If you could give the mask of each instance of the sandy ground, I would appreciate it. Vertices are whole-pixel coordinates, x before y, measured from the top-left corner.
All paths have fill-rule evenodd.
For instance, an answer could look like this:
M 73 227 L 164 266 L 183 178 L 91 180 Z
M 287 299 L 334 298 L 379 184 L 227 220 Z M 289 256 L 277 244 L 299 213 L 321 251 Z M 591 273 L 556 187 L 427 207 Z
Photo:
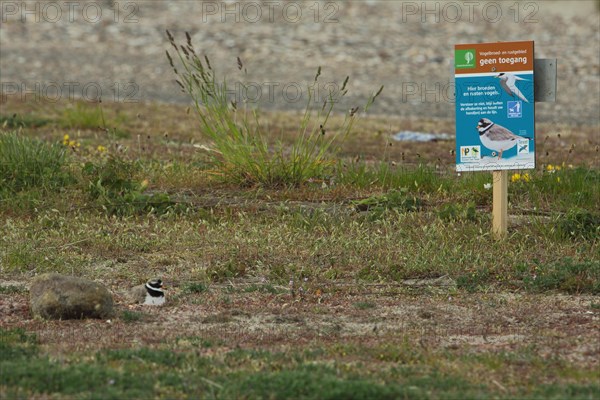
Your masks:
M 403 340 L 431 351 L 488 352 L 511 351 L 532 346 L 541 357 L 556 357 L 581 366 L 598 367 L 600 360 L 600 312 L 596 296 L 576 296 L 553 294 L 538 295 L 505 293 L 458 295 L 444 287 L 427 287 L 408 293 L 398 285 L 361 285 L 337 283 L 306 294 L 303 298 L 293 297 L 286 291 L 276 294 L 243 292 L 247 284 L 239 280 L 231 285 L 212 285 L 208 292 L 184 295 L 173 287 L 170 292 L 171 300 L 163 307 L 133 306 L 125 304 L 121 295 L 116 295 L 118 315 L 126 310 L 144 313 L 143 321 L 127 322 L 118 316 L 108 321 L 91 320 L 81 321 L 42 321 L 31 317 L 28 308 L 28 296 L 24 294 L 0 294 L 1 326 L 5 328 L 18 326 L 36 334 L 47 351 L 58 354 L 73 351 L 152 345 L 160 343 L 201 338 L 218 343 L 220 349 L 243 348 L 263 348 L 275 350 L 292 345 L 301 348 L 338 343 L 392 343 Z
M 538 120 L 598 126 L 600 118 L 600 76 L 599 71 L 600 23 L 595 1 L 519 1 L 481 2 L 472 10 L 463 2 L 340 1 L 292 2 L 292 7 L 271 9 L 260 1 L 229 2 L 157 1 L 115 2 L 106 0 L 83 2 L 71 13 L 65 8 L 59 17 L 44 5 L 52 2 L 17 2 L 17 9 L 5 9 L 0 27 L 0 65 L 4 96 L 78 97 L 93 100 L 102 96 L 105 101 L 132 102 L 155 100 L 167 102 L 188 102 L 178 89 L 164 53 L 170 47 L 165 34 L 170 29 L 179 41 L 185 41 L 184 31 L 189 31 L 197 48 L 213 60 L 213 65 L 228 76 L 235 95 L 257 99 L 265 108 L 296 109 L 304 107 L 307 97 L 306 86 L 312 79 L 318 66 L 323 66 L 321 97 L 325 95 L 328 82 L 341 82 L 347 74 L 352 78 L 346 107 L 363 103 L 381 84 L 387 86 L 372 113 L 403 116 L 452 117 L 454 110 L 451 76 L 454 44 L 487 41 L 535 40 L 537 58 L 558 58 L 559 93 L 557 103 L 537 103 Z M 249 93 L 232 82 L 240 82 L 235 60 L 240 55 L 248 72 L 244 80 L 252 84 L 253 92 Z M 24 6 L 36 13 L 26 15 Z

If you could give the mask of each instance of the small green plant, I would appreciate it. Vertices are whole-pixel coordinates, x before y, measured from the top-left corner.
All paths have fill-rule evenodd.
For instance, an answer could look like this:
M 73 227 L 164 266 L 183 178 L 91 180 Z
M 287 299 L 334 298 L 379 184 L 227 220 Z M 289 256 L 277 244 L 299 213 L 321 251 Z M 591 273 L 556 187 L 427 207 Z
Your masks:
M 143 320 L 145 315 L 143 313 L 134 311 L 124 310 L 121 315 L 122 320 L 127 323 L 138 322 Z
M 55 189 L 64 185 L 71 179 L 66 167 L 67 158 L 66 149 L 57 143 L 53 144 L 46 143 L 39 140 L 29 138 L 15 132 L 0 133 L 0 197 L 7 192 L 12 193 L 34 188 L 45 191 Z
M 392 209 L 402 212 L 418 211 L 422 207 L 423 203 L 421 199 L 415 196 L 409 195 L 407 189 L 403 188 L 399 190 L 392 190 L 385 194 L 372 196 L 364 199 L 351 202 L 358 211 L 368 211 L 375 215 L 381 215 L 384 211 Z
M 233 260 L 229 260 L 222 263 L 218 263 L 211 267 L 207 268 L 207 274 L 210 279 L 214 282 L 222 282 L 232 278 L 243 277 L 246 273 L 246 269 L 244 264 Z
M 361 310 L 373 309 L 376 308 L 376 304 L 372 302 L 357 302 L 353 304 L 354 307 Z
M 0 294 L 9 294 L 26 293 L 27 289 L 23 286 L 11 285 L 8 286 L 0 285 Z
M 600 294 L 600 261 L 590 261 L 576 262 L 569 258 L 546 264 L 542 264 L 536 263 L 531 266 L 525 265 L 521 265 L 517 266 L 517 272 L 522 274 L 523 281 L 528 289 L 537 292 L 543 292 L 553 290 L 557 290 L 575 294 L 588 293 L 596 295 Z
M 456 282 L 458 288 L 466 290 L 469 292 L 476 292 L 487 285 L 488 282 L 492 279 L 493 275 L 488 268 L 480 268 L 477 270 L 472 272 L 468 272 L 457 277 Z
M 467 205 L 456 203 L 443 204 L 438 210 L 437 214 L 439 218 L 445 221 L 469 221 L 473 222 L 477 220 L 475 205 L 471 203 L 465 204 Z
M 343 140 L 350 132 L 356 120 L 359 107 L 352 108 L 346 115 L 340 127 L 334 131 L 329 131 L 328 122 L 335 105 L 347 94 L 349 77 L 345 79 L 341 87 L 329 90 L 323 103 L 317 105 L 315 99 L 318 79 L 321 73 L 320 66 L 313 81 L 308 87 L 307 106 L 300 122 L 295 140 L 290 149 L 286 149 L 281 143 L 274 147 L 269 145 L 259 119 L 257 109 L 248 110 L 248 104 L 246 100 L 243 109 L 234 101 L 230 101 L 226 79 L 221 81 L 207 56 L 200 58 L 192 44 L 190 34 L 186 33 L 187 43 L 178 46 L 168 30 L 167 35 L 183 69 L 179 72 L 168 50 L 167 57 L 178 78 L 177 82 L 181 89 L 192 98 L 204 134 L 214 145 L 211 155 L 220 175 L 226 180 L 243 185 L 261 184 L 267 186 L 297 186 L 312 178 L 321 179 L 333 172 L 336 163 L 328 154 L 338 139 Z M 383 89 L 383 85 L 379 91 L 373 94 L 364 108 L 365 113 Z M 238 58 L 238 68 L 245 71 L 242 61 Z M 248 85 L 242 84 L 246 90 Z
M 26 332 L 21 328 L 8 329 L 0 328 L 0 354 L 2 354 L 2 360 L 11 361 L 18 361 L 18 360 L 30 357 L 37 352 L 37 340 L 35 336 Z
M 84 165 L 82 173 L 87 184 L 88 193 L 91 199 L 99 203 L 108 214 L 125 215 L 148 213 L 162 214 L 175 209 L 175 203 L 171 201 L 170 196 L 165 193 L 146 194 L 145 191 L 148 184 L 147 180 L 140 180 L 135 178 L 140 172 L 140 165 L 112 156 L 98 163 L 89 162 Z
M 564 215 L 559 218 L 557 222 L 557 229 L 561 236 L 574 239 L 579 238 L 588 239 L 592 239 L 600 237 L 600 213 L 594 212 L 588 210 L 575 208 L 570 210 Z
M 307 230 L 312 230 L 318 228 L 327 229 L 331 222 L 330 214 L 318 208 L 310 208 L 308 209 L 302 208 L 297 210 L 293 210 L 290 214 L 290 225 Z
M 183 292 L 188 294 L 197 293 L 202 293 L 207 291 L 208 290 L 208 286 L 206 284 L 202 283 L 189 283 L 184 286 L 183 291 Z
M 287 292 L 287 290 L 280 289 L 270 284 L 253 284 L 248 286 L 243 289 L 243 292 L 248 293 L 258 292 L 260 293 L 277 294 Z

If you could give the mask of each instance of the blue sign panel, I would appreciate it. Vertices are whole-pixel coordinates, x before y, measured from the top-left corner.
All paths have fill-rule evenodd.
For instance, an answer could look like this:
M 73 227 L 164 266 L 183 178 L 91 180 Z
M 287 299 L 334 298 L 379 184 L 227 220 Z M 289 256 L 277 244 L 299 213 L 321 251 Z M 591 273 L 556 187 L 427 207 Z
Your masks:
M 456 163 L 458 171 L 518 170 L 535 168 L 535 148 L 533 42 L 518 42 L 486 43 L 457 45 L 455 49 L 456 121 Z

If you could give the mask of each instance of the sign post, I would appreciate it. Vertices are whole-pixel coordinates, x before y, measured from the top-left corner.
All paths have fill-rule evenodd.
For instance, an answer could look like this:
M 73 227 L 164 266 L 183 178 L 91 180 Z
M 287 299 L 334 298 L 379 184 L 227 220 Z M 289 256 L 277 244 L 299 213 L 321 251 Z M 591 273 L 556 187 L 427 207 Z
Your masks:
M 492 171 L 493 179 L 493 219 L 492 232 L 497 239 L 507 235 L 508 199 L 508 170 L 535 169 L 534 45 L 533 41 L 514 42 L 460 44 L 455 46 L 456 127 L 456 161 L 457 171 Z
M 493 198 L 492 221 L 492 232 L 496 238 L 502 238 L 507 235 L 508 217 L 508 172 L 504 170 L 502 171 L 492 171 L 493 179 Z

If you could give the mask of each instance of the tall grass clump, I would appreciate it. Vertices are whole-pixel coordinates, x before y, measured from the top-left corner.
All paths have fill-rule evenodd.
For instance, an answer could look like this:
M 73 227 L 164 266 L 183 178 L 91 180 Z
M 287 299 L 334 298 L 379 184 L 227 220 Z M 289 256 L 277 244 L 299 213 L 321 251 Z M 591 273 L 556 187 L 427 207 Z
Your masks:
M 65 167 L 67 160 L 66 148 L 58 143 L 51 144 L 36 139 L 28 138 L 14 131 L 10 132 L 0 133 L 0 197 L 4 197 L 9 194 L 31 189 L 51 190 L 63 185 L 70 179 Z
M 269 145 L 267 138 L 260 123 L 257 108 L 249 108 L 246 100 L 243 105 L 239 105 L 234 101 L 230 101 L 226 79 L 218 77 L 217 73 L 206 56 L 201 58 L 193 47 L 189 33 L 186 33 L 187 43 L 178 46 L 170 32 L 166 32 L 182 70 L 178 70 L 173 59 L 167 50 L 166 55 L 178 78 L 175 82 L 191 97 L 204 134 L 212 143 L 211 154 L 219 175 L 228 181 L 243 185 L 288 186 L 297 186 L 312 178 L 319 179 L 325 177 L 333 171 L 336 162 L 330 157 L 335 143 L 346 138 L 355 123 L 359 110 L 358 106 L 349 110 L 340 127 L 329 133 L 327 125 L 333 112 L 334 107 L 348 92 L 348 76 L 341 87 L 330 89 L 323 103 L 316 105 L 315 98 L 318 80 L 322 69 L 319 67 L 313 82 L 308 85 L 308 101 L 297 130 L 296 139 L 289 149 L 280 144 L 273 146 Z M 373 94 L 363 109 L 365 113 L 383 89 L 383 85 L 377 93 Z M 238 70 L 246 72 L 242 61 L 238 58 Z M 242 88 L 247 89 L 246 85 L 242 83 Z

